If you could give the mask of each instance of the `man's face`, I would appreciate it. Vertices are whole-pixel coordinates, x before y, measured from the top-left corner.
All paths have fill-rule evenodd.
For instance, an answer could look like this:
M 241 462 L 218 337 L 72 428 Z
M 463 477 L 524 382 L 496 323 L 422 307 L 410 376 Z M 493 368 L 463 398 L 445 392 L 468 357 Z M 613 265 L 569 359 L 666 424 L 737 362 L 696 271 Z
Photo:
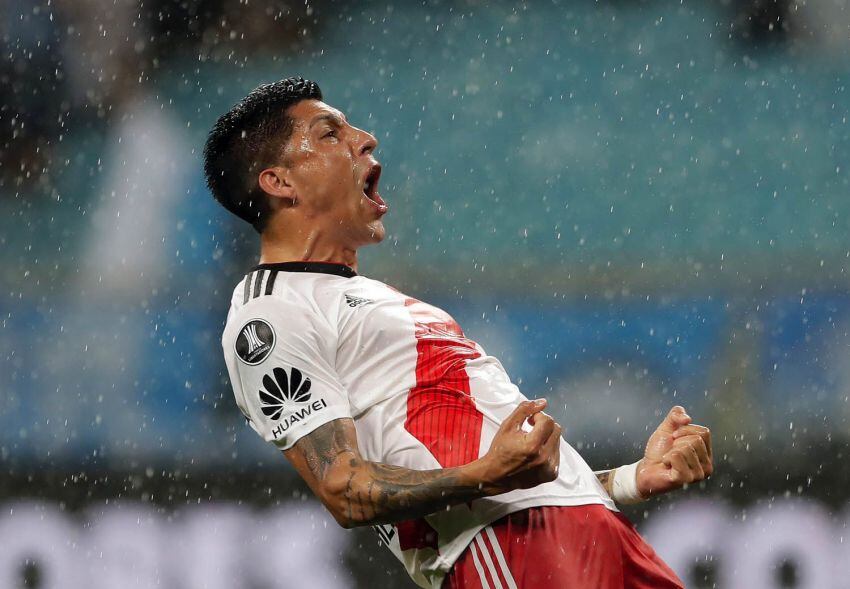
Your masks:
M 284 160 L 290 183 L 295 192 L 297 203 L 315 226 L 327 234 L 339 239 L 342 244 L 352 248 L 381 241 L 386 233 L 381 218 L 387 212 L 387 206 L 377 193 L 380 166 L 372 154 L 378 143 L 371 134 L 350 125 L 341 112 L 318 100 L 304 100 L 290 107 L 288 111 L 294 122 L 292 134 L 284 150 Z

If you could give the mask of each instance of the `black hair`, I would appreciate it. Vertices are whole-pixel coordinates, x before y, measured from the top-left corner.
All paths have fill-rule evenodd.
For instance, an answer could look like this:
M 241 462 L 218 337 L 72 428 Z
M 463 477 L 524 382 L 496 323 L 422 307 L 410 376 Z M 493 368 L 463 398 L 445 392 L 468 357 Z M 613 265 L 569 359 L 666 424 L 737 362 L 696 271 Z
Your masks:
M 204 150 L 204 168 L 207 184 L 215 199 L 227 209 L 253 226 L 261 234 L 271 212 L 268 196 L 259 188 L 258 172 L 268 166 L 273 165 L 279 160 L 281 149 L 290 138 L 293 128 L 293 120 L 287 113 L 288 108 L 305 99 L 322 100 L 322 92 L 315 82 L 299 77 L 291 77 L 272 83 L 258 86 L 217 120 L 208 135 Z

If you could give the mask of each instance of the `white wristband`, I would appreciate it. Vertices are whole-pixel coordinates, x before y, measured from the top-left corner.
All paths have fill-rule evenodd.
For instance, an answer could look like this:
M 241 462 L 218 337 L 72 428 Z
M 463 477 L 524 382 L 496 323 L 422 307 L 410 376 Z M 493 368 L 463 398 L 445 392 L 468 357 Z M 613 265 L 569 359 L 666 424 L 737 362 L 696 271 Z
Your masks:
M 645 500 L 638 491 L 636 478 L 638 462 L 616 468 L 615 470 L 612 488 L 612 499 L 617 503 L 626 505 L 639 503 Z

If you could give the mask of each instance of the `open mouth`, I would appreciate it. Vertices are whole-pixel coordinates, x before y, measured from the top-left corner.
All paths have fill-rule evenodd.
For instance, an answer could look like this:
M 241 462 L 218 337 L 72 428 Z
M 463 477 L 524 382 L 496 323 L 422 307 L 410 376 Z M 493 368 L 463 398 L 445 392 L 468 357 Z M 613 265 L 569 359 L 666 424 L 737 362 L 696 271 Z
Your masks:
M 383 213 L 388 210 L 388 206 L 383 200 L 378 192 L 378 185 L 381 172 L 381 168 L 380 164 L 375 163 L 369 170 L 364 182 L 363 192 L 368 201 L 376 208 Z

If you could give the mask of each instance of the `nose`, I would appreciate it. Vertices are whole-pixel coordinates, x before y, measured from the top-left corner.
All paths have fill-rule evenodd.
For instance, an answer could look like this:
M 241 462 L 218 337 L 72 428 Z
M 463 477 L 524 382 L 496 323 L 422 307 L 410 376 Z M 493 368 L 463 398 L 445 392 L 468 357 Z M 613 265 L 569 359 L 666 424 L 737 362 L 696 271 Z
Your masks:
M 366 131 L 357 128 L 358 133 L 357 136 L 357 148 L 356 150 L 358 155 L 364 155 L 371 154 L 376 148 L 378 143 L 376 138 L 371 134 Z

